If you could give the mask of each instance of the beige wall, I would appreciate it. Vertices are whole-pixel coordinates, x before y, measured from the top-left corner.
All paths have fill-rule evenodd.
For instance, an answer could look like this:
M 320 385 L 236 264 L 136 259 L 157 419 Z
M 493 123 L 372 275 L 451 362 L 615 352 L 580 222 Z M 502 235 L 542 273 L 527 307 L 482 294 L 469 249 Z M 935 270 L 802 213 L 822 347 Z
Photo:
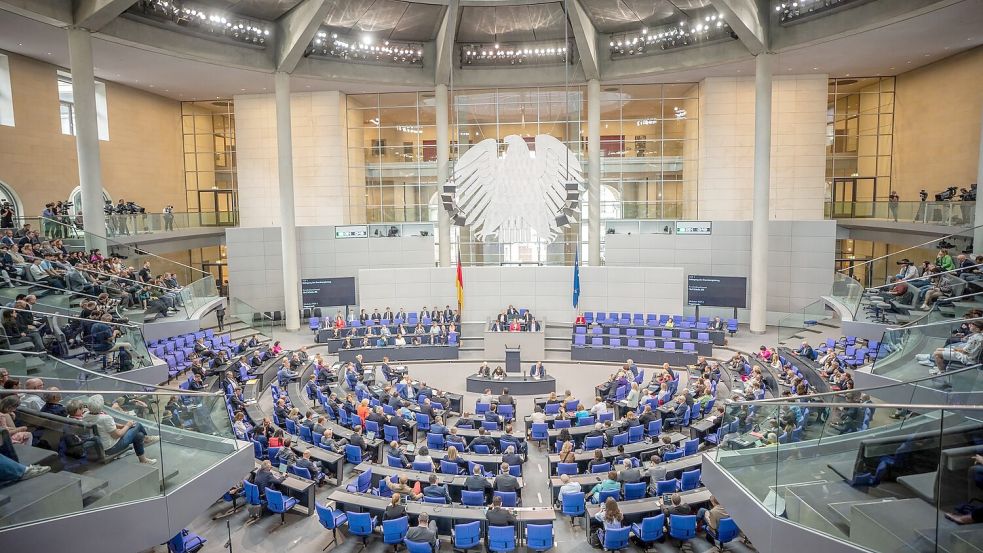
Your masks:
M 99 141 L 104 187 L 114 199 L 132 200 L 151 210 L 159 211 L 170 203 L 182 211 L 186 205 L 183 181 L 183 168 L 179 102 L 110 82 L 106 82 L 110 141 Z M 27 215 L 38 215 L 47 201 L 64 200 L 79 183 L 75 138 L 61 133 L 56 75 L 58 67 L 14 54 L 7 54 L 9 58 L 16 127 L 0 126 L 0 180 L 15 190 L 23 203 Z
M 948 186 L 966 187 L 976 181 L 980 141 L 980 127 L 983 114 L 983 47 L 979 47 L 898 76 L 896 86 L 893 166 L 893 181 L 903 200 L 917 202 L 917 191 L 924 187 L 932 194 Z

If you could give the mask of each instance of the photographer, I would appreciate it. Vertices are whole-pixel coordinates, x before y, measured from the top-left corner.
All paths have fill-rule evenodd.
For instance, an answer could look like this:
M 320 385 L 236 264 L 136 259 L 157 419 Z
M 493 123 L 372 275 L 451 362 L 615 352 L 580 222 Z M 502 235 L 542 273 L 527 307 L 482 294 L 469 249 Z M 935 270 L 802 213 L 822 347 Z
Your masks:
M 925 189 L 920 189 L 919 194 L 920 202 L 915 216 L 912 222 L 924 221 L 926 213 L 928 193 Z
M 14 229 L 14 218 L 16 214 L 14 206 L 5 199 L 0 202 L 0 228 L 5 229 Z
M 174 210 L 173 206 L 169 205 L 164 208 L 163 213 L 163 217 L 165 226 L 164 231 L 173 231 L 174 229 L 173 225 L 174 217 L 173 210 Z
M 898 222 L 898 210 L 900 199 L 899 194 L 895 191 L 891 191 L 889 195 L 888 202 L 888 207 L 890 214 L 894 221 L 894 222 Z

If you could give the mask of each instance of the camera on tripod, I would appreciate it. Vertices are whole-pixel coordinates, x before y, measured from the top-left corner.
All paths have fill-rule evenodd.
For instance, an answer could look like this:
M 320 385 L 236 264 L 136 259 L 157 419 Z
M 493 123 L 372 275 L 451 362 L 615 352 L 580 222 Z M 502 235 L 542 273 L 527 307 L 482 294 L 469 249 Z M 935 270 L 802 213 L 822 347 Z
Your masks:
M 939 202 L 946 201 L 951 201 L 955 197 L 959 187 L 951 186 L 946 188 L 943 192 L 935 194 L 935 201 Z

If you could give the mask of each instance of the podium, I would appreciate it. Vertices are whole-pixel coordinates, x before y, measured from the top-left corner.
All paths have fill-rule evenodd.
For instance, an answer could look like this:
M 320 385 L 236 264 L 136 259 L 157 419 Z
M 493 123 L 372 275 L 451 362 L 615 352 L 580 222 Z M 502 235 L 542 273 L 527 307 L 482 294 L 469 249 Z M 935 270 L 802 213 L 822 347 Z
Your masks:
M 505 346 L 505 367 L 507 373 L 520 373 L 522 372 L 520 356 L 520 347 L 513 347 Z

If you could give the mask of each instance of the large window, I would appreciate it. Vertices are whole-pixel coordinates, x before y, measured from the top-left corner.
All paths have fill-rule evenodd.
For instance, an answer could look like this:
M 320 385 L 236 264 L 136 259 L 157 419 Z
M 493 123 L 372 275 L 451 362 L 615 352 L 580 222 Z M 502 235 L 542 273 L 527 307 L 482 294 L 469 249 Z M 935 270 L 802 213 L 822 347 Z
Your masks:
M 630 219 L 679 219 L 697 216 L 699 86 L 695 83 L 677 84 L 625 85 L 602 86 L 601 103 L 601 159 L 602 185 L 610 187 L 620 207 L 620 217 Z M 610 206 L 603 205 L 606 199 L 602 196 L 602 213 Z
M 72 85 L 72 74 L 62 71 L 57 71 L 57 83 L 59 98 L 59 107 L 62 133 L 66 135 L 76 135 L 76 122 L 74 93 Z M 99 140 L 109 141 L 108 109 L 106 87 L 104 83 L 96 81 L 95 86 L 97 127 Z
M 895 79 L 891 76 L 849 79 L 830 79 L 828 89 L 826 152 L 826 175 L 828 199 L 833 201 L 834 215 L 871 216 L 874 200 L 886 200 L 891 190 L 894 92 Z
M 189 212 L 220 213 L 214 224 L 233 224 L 236 218 L 237 206 L 237 188 L 234 102 L 228 98 L 206 101 L 182 102 L 182 124 L 187 208 Z
M 656 85 L 615 85 L 601 88 L 601 219 L 670 219 L 696 216 L 698 151 L 698 87 L 697 83 Z M 348 95 L 349 180 L 353 188 L 349 207 L 352 221 L 371 223 L 437 221 L 438 211 L 436 172 L 436 127 L 435 98 L 431 92 Z M 536 135 L 547 134 L 565 143 L 578 161 L 587 180 L 586 121 L 587 108 L 586 87 L 578 85 L 567 87 L 462 90 L 453 92 L 449 109 L 450 168 L 472 146 L 490 137 L 498 142 L 500 154 L 506 150 L 504 139 L 510 135 L 522 136 L 532 148 Z M 586 244 L 586 224 L 568 226 L 551 243 L 531 231 L 479 240 L 468 227 L 452 229 L 452 256 L 459 250 L 466 264 L 571 264 L 578 246 Z M 583 196 L 582 224 L 586 222 L 586 195 Z

